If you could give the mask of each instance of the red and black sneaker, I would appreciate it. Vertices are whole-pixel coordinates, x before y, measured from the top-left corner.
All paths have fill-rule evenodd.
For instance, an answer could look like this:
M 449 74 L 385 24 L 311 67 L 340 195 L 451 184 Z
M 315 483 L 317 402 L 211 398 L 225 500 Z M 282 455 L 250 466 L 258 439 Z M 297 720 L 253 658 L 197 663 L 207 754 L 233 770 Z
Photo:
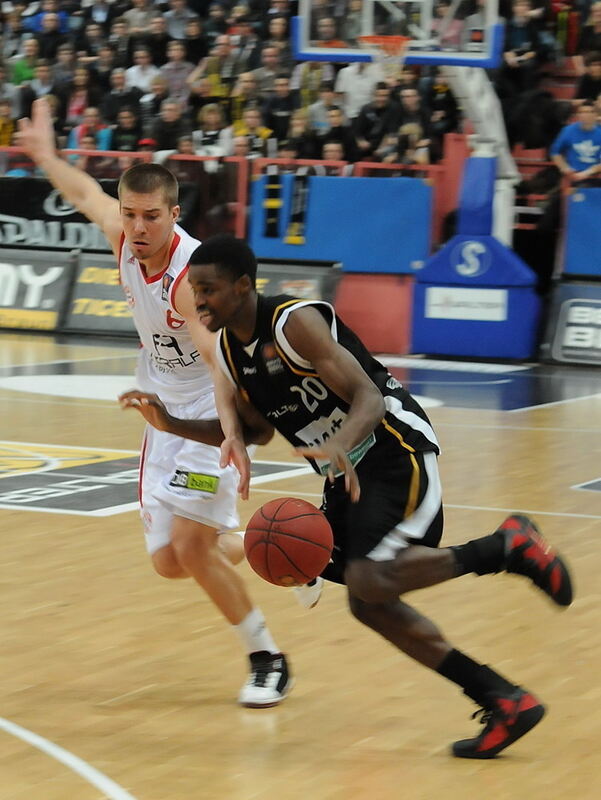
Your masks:
M 472 718 L 482 715 L 480 721 L 486 726 L 479 736 L 455 742 L 452 747 L 453 756 L 463 758 L 486 759 L 493 758 L 500 752 L 527 733 L 541 720 L 545 713 L 545 708 L 534 695 L 516 686 L 510 693 L 488 692 L 486 706 L 473 714 Z
M 572 586 L 569 571 L 564 561 L 544 538 L 534 522 L 524 515 L 515 514 L 508 517 L 496 531 L 505 537 L 505 558 L 504 567 L 507 572 L 527 576 L 558 605 L 569 606 L 573 598 Z

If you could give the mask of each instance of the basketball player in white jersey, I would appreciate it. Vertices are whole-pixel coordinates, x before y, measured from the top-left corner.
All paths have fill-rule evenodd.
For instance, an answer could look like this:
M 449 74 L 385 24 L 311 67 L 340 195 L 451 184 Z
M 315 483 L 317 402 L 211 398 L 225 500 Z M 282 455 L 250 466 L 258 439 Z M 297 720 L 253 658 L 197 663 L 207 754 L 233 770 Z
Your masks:
M 215 349 L 214 336 L 199 322 L 187 274 L 188 258 L 200 243 L 175 224 L 179 214 L 177 180 L 162 166 L 146 163 L 133 166 L 120 177 L 118 201 L 105 193 L 94 179 L 62 160 L 56 153 L 49 106 L 43 98 L 33 103 L 32 118 L 19 121 L 19 142 L 67 201 L 103 230 L 118 260 L 121 281 L 142 343 L 136 378 L 142 391 L 159 393 L 175 416 L 199 419 L 216 416 L 211 372 Z M 167 578 L 193 577 L 237 632 L 250 659 L 250 677 L 239 693 L 239 702 L 246 707 L 266 707 L 276 705 L 287 695 L 292 683 L 286 660 L 275 643 L 258 608 L 253 606 L 244 584 L 230 562 L 240 559 L 242 550 L 218 545 L 239 525 L 236 509 L 237 474 L 233 466 L 220 463 L 220 449 L 147 428 L 142 449 L 140 472 L 140 501 L 147 548 L 157 574 Z

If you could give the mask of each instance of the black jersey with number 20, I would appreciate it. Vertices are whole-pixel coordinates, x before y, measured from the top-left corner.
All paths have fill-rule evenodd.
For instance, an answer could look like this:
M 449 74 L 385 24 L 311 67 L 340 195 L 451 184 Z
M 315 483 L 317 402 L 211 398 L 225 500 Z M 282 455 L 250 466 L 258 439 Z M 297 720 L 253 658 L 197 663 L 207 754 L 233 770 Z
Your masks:
M 335 314 L 333 307 L 327 302 L 297 299 L 284 295 L 269 297 L 258 295 L 256 326 L 252 341 L 247 345 L 242 344 L 229 330 L 221 329 L 217 347 L 218 359 L 227 376 L 260 413 L 294 446 L 319 446 L 338 431 L 349 411 L 349 404 L 324 384 L 311 364 L 296 353 L 285 337 L 286 321 L 295 310 L 309 305 L 319 310 L 330 327 L 333 338 L 353 356 L 382 393 L 386 408 L 385 416 L 372 433 L 352 450 L 348 457 L 356 465 L 371 448 L 382 449 L 383 458 L 400 446 L 411 452 L 439 451 L 438 441 L 425 412 L 404 388 L 367 350 L 360 340 Z M 327 474 L 328 463 L 320 459 L 308 459 L 319 474 Z

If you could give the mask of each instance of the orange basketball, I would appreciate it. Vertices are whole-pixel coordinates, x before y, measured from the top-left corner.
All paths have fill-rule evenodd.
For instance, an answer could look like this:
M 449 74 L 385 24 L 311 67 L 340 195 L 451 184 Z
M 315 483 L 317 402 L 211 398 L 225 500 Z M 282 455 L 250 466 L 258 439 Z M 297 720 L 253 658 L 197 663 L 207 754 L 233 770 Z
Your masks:
M 305 584 L 320 574 L 329 562 L 333 546 L 332 530 L 324 514 L 312 504 L 296 498 L 280 498 L 266 503 L 254 513 L 247 526 L 244 541 L 246 557 L 252 569 L 265 580 L 279 586 L 292 586 Z

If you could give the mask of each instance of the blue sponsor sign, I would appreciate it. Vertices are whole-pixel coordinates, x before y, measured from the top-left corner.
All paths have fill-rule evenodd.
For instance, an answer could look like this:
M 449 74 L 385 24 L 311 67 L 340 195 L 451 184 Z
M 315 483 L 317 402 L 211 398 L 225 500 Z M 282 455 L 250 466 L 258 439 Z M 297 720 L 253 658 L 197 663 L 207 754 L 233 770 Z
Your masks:
M 566 240 L 565 246 L 564 273 L 571 276 L 587 276 L 601 278 L 601 227 L 599 223 L 601 216 L 601 188 L 578 188 L 569 197 L 567 201 Z

